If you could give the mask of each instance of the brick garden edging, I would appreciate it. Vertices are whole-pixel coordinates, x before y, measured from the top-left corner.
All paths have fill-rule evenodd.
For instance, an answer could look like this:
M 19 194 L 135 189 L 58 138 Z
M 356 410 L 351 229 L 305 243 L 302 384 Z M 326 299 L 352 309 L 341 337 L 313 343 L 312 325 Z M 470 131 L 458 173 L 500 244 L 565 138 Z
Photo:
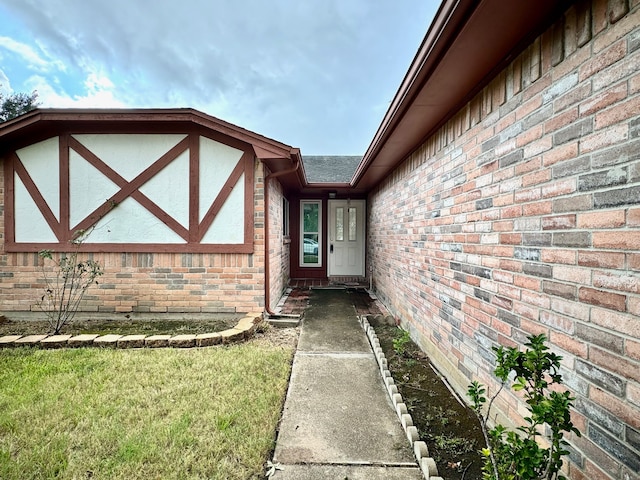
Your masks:
M 114 334 L 100 335 L 96 334 L 66 335 L 10 335 L 0 337 L 0 348 L 7 347 L 34 346 L 44 348 L 102 347 L 119 348 L 149 348 L 168 347 L 181 348 L 204 347 L 232 343 L 249 338 L 255 333 L 257 326 L 262 320 L 262 313 L 250 313 L 238 321 L 235 327 L 219 332 L 199 334 L 159 335 L 120 335 Z
M 381 372 L 386 389 L 415 454 L 417 461 L 424 476 L 428 480 L 444 480 L 438 474 L 437 466 L 434 459 L 430 457 L 426 443 L 419 440 L 417 428 L 414 426 L 412 418 L 408 411 L 406 406 L 391 374 L 387 367 L 388 363 L 374 329 L 370 324 L 368 320 L 368 316 L 359 316 L 361 326 L 365 330 Z

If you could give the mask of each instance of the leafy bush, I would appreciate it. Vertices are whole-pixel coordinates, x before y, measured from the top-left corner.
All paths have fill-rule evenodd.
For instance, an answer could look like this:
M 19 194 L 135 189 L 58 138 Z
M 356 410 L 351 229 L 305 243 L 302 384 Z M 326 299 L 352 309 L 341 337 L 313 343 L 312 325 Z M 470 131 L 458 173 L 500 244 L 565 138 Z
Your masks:
M 580 437 L 580 433 L 574 426 L 570 417 L 570 409 L 573 399 L 568 391 L 560 392 L 556 385 L 562 384 L 562 378 L 559 372 L 561 357 L 551 352 L 545 344 L 546 339 L 544 335 L 529 336 L 525 351 L 520 351 L 515 348 L 493 347 L 497 357 L 497 365 L 494 372 L 501 382 L 501 387 L 490 400 L 485 413 L 482 412 L 487 401 L 485 387 L 476 381 L 472 382 L 468 389 L 468 394 L 472 401 L 472 407 L 480 421 L 487 446 L 482 452 L 485 459 L 483 470 L 483 480 L 562 480 L 566 478 L 559 473 L 563 463 L 562 457 L 569 452 L 565 449 L 567 442 L 563 440 L 564 432 L 573 432 Z M 516 374 L 512 384 L 512 390 L 522 392 L 530 414 L 524 418 L 526 424 L 512 431 L 499 424 L 489 430 L 487 424 L 493 402 L 507 382 L 511 373 Z M 549 432 L 547 437 L 549 448 L 543 448 L 538 441 L 543 437 L 542 431 L 546 427 Z

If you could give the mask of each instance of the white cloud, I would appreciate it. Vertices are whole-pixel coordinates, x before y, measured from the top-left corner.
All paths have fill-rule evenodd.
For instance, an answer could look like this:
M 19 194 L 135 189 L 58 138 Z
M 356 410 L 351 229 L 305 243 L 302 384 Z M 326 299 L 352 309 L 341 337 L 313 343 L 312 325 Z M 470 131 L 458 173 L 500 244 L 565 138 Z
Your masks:
M 23 60 L 24 60 L 29 68 L 43 72 L 49 70 L 53 67 L 57 68 L 60 66 L 60 62 L 53 62 L 43 57 L 33 48 L 29 45 L 16 41 L 10 37 L 0 36 L 0 47 L 19 56 Z
M 34 65 L 51 68 L 29 78 L 29 83 L 12 81 L 17 90 L 37 89 L 44 106 L 194 107 L 238 125 L 303 149 L 306 154 L 362 154 L 382 117 L 379 107 L 393 96 L 440 1 L 432 0 L 398 0 L 394 2 L 372 2 L 368 0 L 234 0 L 192 0 L 148 2 L 125 0 L 94 1 L 64 0 L 45 2 L 38 0 L 2 0 L 4 8 L 16 17 L 12 25 L 21 25 L 20 39 L 34 39 L 28 45 L 14 41 L 11 52 L 29 55 Z
M 70 95 L 51 84 L 47 78 L 39 75 L 33 75 L 25 83 L 29 90 L 36 90 L 38 94 L 38 99 L 41 103 L 40 107 L 47 108 L 126 108 L 127 104 L 117 99 L 114 94 L 113 88 L 109 88 L 109 80 L 106 78 L 99 79 L 101 84 L 95 83 L 95 79 L 87 79 L 85 83 L 92 86 L 87 91 L 81 94 Z
M 94 93 L 107 90 L 108 91 L 114 89 L 114 84 L 106 75 L 95 72 L 90 72 L 84 83 L 86 88 L 89 93 Z

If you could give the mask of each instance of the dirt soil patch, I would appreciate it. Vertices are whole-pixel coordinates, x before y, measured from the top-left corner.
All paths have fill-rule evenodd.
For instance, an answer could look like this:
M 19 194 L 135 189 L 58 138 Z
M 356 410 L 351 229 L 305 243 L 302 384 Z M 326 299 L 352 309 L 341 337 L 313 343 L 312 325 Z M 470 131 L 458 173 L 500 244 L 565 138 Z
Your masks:
M 267 325 L 261 325 L 261 329 L 260 327 L 251 341 L 260 344 L 265 344 L 282 348 L 293 349 L 294 351 L 297 346 L 300 332 L 300 327 L 290 327 L 286 328 L 280 327 L 275 327 Z
M 482 458 L 478 452 L 484 445 L 481 428 L 475 414 L 451 391 L 431 364 L 426 354 L 399 328 L 383 324 L 375 324 L 374 328 L 388 362 L 389 369 L 418 431 L 420 439 L 427 443 L 430 455 L 437 462 L 439 475 L 448 480 L 469 480 L 482 478 Z
M 169 317 L 161 315 L 140 317 L 121 314 L 90 316 L 78 314 L 73 320 L 63 327 L 60 333 L 73 335 L 86 334 L 116 334 L 125 335 L 136 334 L 149 335 L 168 334 L 172 335 L 210 333 L 221 331 L 234 327 L 243 314 L 212 314 L 192 316 Z M 50 333 L 51 329 L 49 323 L 40 315 L 22 315 L 14 317 L 8 314 L 4 321 L 0 320 L 0 336 L 9 335 L 26 335 Z

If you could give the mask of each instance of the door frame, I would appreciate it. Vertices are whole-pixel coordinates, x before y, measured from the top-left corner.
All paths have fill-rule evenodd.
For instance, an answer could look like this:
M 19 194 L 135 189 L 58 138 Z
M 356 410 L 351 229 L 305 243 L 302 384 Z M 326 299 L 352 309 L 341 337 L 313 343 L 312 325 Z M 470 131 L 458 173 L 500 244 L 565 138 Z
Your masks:
M 366 272 L 366 199 L 329 199 L 327 207 L 327 227 L 325 236 L 326 248 L 325 256 L 326 260 L 327 276 L 330 277 L 334 276 L 341 277 L 364 277 Z M 353 203 L 361 206 L 362 221 L 359 223 L 360 230 L 356 232 L 357 242 L 360 249 L 360 268 L 357 272 L 343 273 L 335 274 L 332 270 L 332 256 L 331 247 L 333 240 L 334 230 L 333 219 L 334 211 L 333 207 L 337 204 L 345 205 L 347 207 Z

